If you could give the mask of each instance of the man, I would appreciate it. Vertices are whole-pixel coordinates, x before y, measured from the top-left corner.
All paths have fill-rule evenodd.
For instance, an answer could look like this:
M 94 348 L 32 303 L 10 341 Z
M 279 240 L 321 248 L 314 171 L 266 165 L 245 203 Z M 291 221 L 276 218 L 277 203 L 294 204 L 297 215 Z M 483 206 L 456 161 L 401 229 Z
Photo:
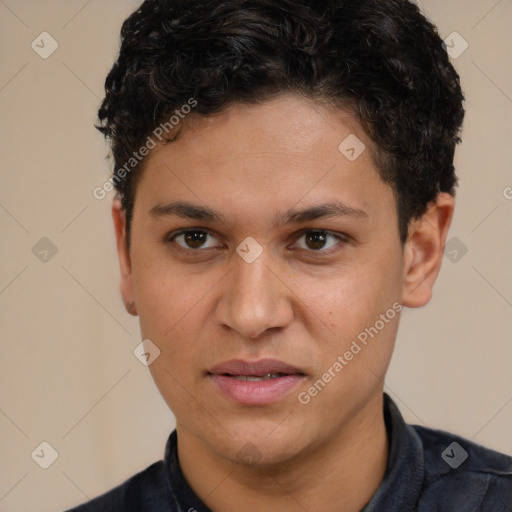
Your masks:
M 454 208 L 455 173 L 452 160 L 464 114 L 458 75 L 452 67 L 436 31 L 414 4 L 406 0 L 312 1 L 237 0 L 212 2 L 197 0 L 148 0 L 123 24 L 120 54 L 106 81 L 106 96 L 99 113 L 101 131 L 110 139 L 115 166 L 112 182 L 118 194 L 112 209 L 121 271 L 121 292 L 129 313 L 139 316 L 146 357 L 157 386 L 176 417 L 176 427 L 167 444 L 165 458 L 108 493 L 74 511 L 344 511 L 512 511 L 512 458 L 444 432 L 407 425 L 383 387 L 403 307 L 418 308 L 430 302 Z

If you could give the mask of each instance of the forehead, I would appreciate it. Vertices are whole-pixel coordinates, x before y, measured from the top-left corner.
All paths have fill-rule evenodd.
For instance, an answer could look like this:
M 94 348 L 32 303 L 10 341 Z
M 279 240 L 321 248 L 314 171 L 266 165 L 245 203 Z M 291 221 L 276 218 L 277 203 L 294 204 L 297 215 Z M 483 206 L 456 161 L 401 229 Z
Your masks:
M 352 208 L 362 210 L 371 209 L 379 195 L 387 202 L 393 196 L 389 185 L 381 180 L 372 156 L 375 147 L 352 112 L 312 101 L 299 96 L 288 95 L 257 105 L 233 104 L 222 112 L 210 117 L 189 116 L 184 121 L 177 139 L 165 145 L 159 145 L 148 158 L 135 194 L 149 196 L 154 204 L 145 206 L 153 209 L 157 203 L 186 198 L 205 204 L 218 211 L 228 206 L 272 212 L 273 219 L 281 211 L 301 202 L 315 204 L 338 201 Z
M 338 156 L 339 144 L 350 135 L 357 137 L 372 153 L 375 147 L 364 131 L 354 112 L 348 109 L 331 105 L 296 94 L 288 93 L 259 104 L 248 104 L 234 103 L 222 111 L 207 117 L 200 116 L 192 112 L 177 128 L 179 134 L 176 141 L 180 143 L 181 150 L 190 152 L 189 157 L 207 158 L 210 162 L 217 157 L 223 158 L 247 151 L 254 157 L 259 155 L 263 157 L 274 151 L 278 153 L 285 151 L 292 158 L 310 155 L 330 146 L 330 153 Z M 157 155 L 165 146 L 159 145 L 152 156 Z

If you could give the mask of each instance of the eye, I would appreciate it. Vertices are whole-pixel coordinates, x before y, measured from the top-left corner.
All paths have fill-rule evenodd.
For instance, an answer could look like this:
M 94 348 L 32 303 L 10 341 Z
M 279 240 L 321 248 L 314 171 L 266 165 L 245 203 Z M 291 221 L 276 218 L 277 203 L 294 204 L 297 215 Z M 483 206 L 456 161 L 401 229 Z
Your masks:
M 315 252 L 330 253 L 332 248 L 340 243 L 345 243 L 348 241 L 341 236 L 325 231 L 310 231 L 303 232 L 303 233 L 298 240 L 304 239 L 304 243 L 301 247 L 299 243 L 299 248 Z
M 176 242 L 179 246 L 185 249 L 190 249 L 194 250 L 201 249 L 207 249 L 215 247 L 215 244 L 211 245 L 204 245 L 209 237 L 214 238 L 209 232 L 201 230 L 187 230 L 176 234 L 169 238 L 168 241 Z

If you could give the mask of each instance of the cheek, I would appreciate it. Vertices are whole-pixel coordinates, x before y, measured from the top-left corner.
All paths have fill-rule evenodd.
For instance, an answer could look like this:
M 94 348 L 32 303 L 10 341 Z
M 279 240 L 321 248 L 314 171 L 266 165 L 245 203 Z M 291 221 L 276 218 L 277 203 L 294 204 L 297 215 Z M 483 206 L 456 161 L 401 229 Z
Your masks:
M 309 315 L 317 319 L 317 323 L 323 324 L 327 333 L 346 339 L 357 335 L 360 330 L 375 323 L 383 313 L 395 303 L 401 296 L 400 275 L 401 269 L 400 265 L 387 263 L 381 260 L 379 265 L 375 264 L 362 264 L 346 267 L 338 273 L 324 278 L 320 280 L 314 277 L 302 277 L 295 280 L 293 289 L 304 305 L 305 311 L 310 311 Z
M 179 393 L 180 384 L 190 390 L 198 376 L 198 370 L 204 368 L 204 361 L 212 360 L 209 356 L 214 347 L 211 337 L 213 333 L 209 327 L 214 307 L 212 299 L 224 274 L 218 271 L 204 272 L 193 272 L 171 265 L 169 261 L 153 259 L 150 265 L 150 255 L 141 254 L 134 257 L 134 290 L 137 303 L 142 339 L 150 339 L 160 350 L 160 357 L 151 365 L 150 369 L 160 390 L 165 385 L 168 394 L 170 389 L 175 389 Z M 178 379 L 178 384 L 172 379 Z
M 208 314 L 208 288 L 204 284 L 205 280 L 187 278 L 174 272 L 165 272 L 157 273 L 147 270 L 139 272 L 135 283 L 141 332 L 143 339 L 150 339 L 160 350 L 160 356 L 150 365 L 149 369 L 157 387 L 170 408 L 180 417 L 200 413 L 200 409 L 195 410 L 197 403 L 197 386 L 201 370 L 204 366 L 202 362 L 208 343 L 204 338 L 202 326 Z
M 335 279 L 327 279 L 320 284 L 315 280 L 297 282 L 297 287 L 303 287 L 306 317 L 310 319 L 309 334 L 314 340 L 314 344 L 311 348 L 316 359 L 320 362 L 318 378 L 330 370 L 332 376 L 326 375 L 325 379 L 333 382 L 325 396 L 332 395 L 335 400 L 337 393 L 343 393 L 358 387 L 375 384 L 385 373 L 392 354 L 398 327 L 401 294 L 400 279 L 401 271 L 399 256 L 387 259 L 381 258 L 379 264 L 361 264 L 346 270 Z
M 300 404 L 312 405 L 308 412 L 313 415 L 318 414 L 327 421 L 332 420 L 333 424 L 338 423 L 339 406 L 341 402 L 346 411 L 354 411 L 371 397 L 382 384 L 391 359 L 398 327 L 400 304 L 391 297 L 376 296 L 359 291 L 353 295 L 353 300 L 340 299 L 331 301 L 328 310 L 330 332 L 323 328 L 321 332 L 329 335 L 313 336 L 315 344 L 311 349 L 311 358 L 318 361 L 317 374 L 312 377 L 299 397 Z
M 202 302 L 216 285 L 219 279 L 217 273 L 205 272 L 195 274 L 182 266 L 173 265 L 165 256 L 157 257 L 153 254 L 141 251 L 133 256 L 133 281 L 134 293 L 136 298 L 142 335 L 149 338 L 154 337 L 163 342 L 184 324 L 192 328 L 199 325 L 199 321 L 193 322 L 194 317 L 198 316 L 203 306 Z

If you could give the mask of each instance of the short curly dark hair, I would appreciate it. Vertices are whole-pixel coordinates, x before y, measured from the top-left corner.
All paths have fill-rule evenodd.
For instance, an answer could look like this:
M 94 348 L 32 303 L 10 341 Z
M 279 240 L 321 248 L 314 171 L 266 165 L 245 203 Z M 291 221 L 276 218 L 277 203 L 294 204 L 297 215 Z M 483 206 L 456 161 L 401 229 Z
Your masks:
M 147 0 L 122 24 L 120 53 L 105 82 L 106 95 L 99 110 L 99 129 L 110 141 L 115 168 L 125 170 L 113 175 L 114 186 L 127 214 L 129 235 L 137 178 L 144 166 L 135 160 L 133 172 L 125 172 L 127 163 L 158 126 L 193 99 L 196 113 L 203 116 L 218 113 L 233 103 L 257 104 L 287 92 L 294 92 L 335 105 L 351 107 L 377 149 L 373 156 L 381 178 L 393 187 L 397 201 L 400 240 L 406 242 L 410 220 L 420 217 L 440 191 L 454 195 L 457 181 L 453 164 L 454 153 L 464 116 L 463 99 L 459 76 L 451 64 L 438 32 L 413 3 L 406 0 L 161 0 Z

